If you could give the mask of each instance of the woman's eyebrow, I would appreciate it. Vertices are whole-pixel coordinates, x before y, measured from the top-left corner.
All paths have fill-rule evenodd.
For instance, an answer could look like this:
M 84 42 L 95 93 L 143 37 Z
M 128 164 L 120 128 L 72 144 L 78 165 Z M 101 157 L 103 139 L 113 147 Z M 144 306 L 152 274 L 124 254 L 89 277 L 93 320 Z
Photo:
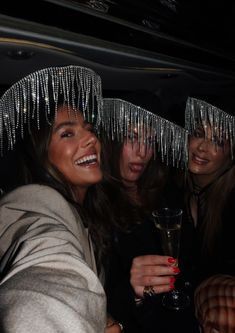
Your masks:
M 77 121 L 67 121 L 60 123 L 56 126 L 53 128 L 53 132 L 57 132 L 58 131 L 62 128 L 68 126 L 73 126 L 77 125 Z

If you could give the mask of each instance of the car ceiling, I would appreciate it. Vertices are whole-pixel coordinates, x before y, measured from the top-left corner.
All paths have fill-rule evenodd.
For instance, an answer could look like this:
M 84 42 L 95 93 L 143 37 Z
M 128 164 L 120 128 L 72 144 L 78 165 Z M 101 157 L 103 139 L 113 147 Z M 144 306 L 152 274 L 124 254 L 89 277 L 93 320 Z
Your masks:
M 16 8 L 13 1 L 9 0 L 0 11 L 0 83 L 2 93 L 12 83 L 31 72 L 44 67 L 74 64 L 92 68 L 102 76 L 104 90 L 107 94 L 116 96 L 114 92 L 144 89 L 155 93 L 164 99 L 167 107 L 178 99 L 183 100 L 189 95 L 225 95 L 232 100 L 235 83 L 235 58 L 232 52 L 231 42 L 233 37 L 230 33 L 232 23 L 228 21 L 223 34 L 214 20 L 221 24 L 224 23 L 224 18 L 218 19 L 220 7 L 214 5 L 215 14 L 211 13 L 213 17 L 206 19 L 210 9 L 199 1 L 192 1 L 194 14 L 190 15 L 190 8 L 188 2 L 171 0 L 151 1 L 115 1 L 109 0 L 53 1 L 21 1 L 21 6 Z M 234 10 L 233 5 L 228 12 L 230 19 Z

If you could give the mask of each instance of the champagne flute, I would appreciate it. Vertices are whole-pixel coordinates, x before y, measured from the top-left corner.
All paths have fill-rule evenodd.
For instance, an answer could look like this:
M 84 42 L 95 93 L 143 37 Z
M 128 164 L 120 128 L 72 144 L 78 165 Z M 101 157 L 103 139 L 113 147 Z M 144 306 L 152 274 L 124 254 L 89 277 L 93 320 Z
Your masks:
M 165 255 L 169 255 L 176 259 L 175 265 L 178 266 L 178 262 L 180 243 L 180 238 L 182 221 L 182 217 L 183 211 L 180 209 L 163 208 L 158 210 L 153 211 L 152 214 L 156 228 L 158 229 L 161 237 L 162 248 Z M 163 295 L 162 304 L 166 307 L 170 309 L 178 310 L 183 309 L 189 306 L 190 302 L 189 296 L 183 292 L 175 289 Z

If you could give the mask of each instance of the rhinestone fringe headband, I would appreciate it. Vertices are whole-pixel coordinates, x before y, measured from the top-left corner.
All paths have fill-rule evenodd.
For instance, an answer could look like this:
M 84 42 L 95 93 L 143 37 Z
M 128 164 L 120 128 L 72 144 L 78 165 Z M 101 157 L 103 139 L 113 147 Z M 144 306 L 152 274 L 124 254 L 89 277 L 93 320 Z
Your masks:
M 3 153 L 3 132 L 6 131 L 8 145 L 8 149 L 12 149 L 16 141 L 16 132 L 20 131 L 21 137 L 24 136 L 25 123 L 30 131 L 30 124 L 32 120 L 36 120 L 38 129 L 40 129 L 40 108 L 44 109 L 46 119 L 51 112 L 56 112 L 59 98 L 61 95 L 65 104 L 70 105 L 75 109 L 78 108 L 83 113 L 86 120 L 90 121 L 99 115 L 102 105 L 102 89 L 100 76 L 96 74 L 93 70 L 83 67 L 70 65 L 63 67 L 51 67 L 39 70 L 30 74 L 14 84 L 5 92 L 0 100 L 0 142 L 1 156 Z M 53 102 L 55 106 L 55 110 L 50 110 L 50 103 Z
M 191 135 L 197 127 L 203 124 L 209 123 L 212 133 L 212 138 L 217 137 L 221 140 L 225 139 L 230 142 L 231 152 L 231 156 L 233 160 L 233 148 L 235 141 L 235 118 L 231 115 L 228 114 L 222 110 L 204 101 L 195 98 L 189 97 L 187 100 L 185 112 L 185 127 Z
M 103 103 L 103 110 L 101 114 L 101 128 L 108 137 L 108 139 L 114 140 L 115 138 L 119 141 L 123 142 L 124 138 L 130 135 L 134 138 L 133 134 L 137 129 L 138 137 L 138 141 L 143 140 L 146 144 L 151 146 L 154 150 L 160 152 L 162 161 L 173 166 L 185 168 L 188 158 L 187 141 L 188 135 L 187 131 L 183 128 L 161 117 L 150 112 L 149 111 L 124 100 L 111 98 L 104 98 Z

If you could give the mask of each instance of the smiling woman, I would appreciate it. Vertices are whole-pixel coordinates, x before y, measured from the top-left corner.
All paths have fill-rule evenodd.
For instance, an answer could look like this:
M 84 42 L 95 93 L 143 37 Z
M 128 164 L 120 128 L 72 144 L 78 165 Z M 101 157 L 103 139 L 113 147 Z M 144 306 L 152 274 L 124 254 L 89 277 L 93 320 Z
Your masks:
M 85 122 L 81 113 L 72 109 L 69 109 L 65 106 L 60 106 L 57 111 L 57 116 L 52 128 L 52 132 L 50 142 L 48 148 L 48 159 L 51 165 L 57 169 L 66 181 L 70 184 L 75 201 L 79 202 L 81 205 L 83 202 L 87 191 L 90 186 L 99 182 L 102 178 L 102 173 L 100 167 L 100 156 L 101 146 L 97 138 L 93 132 L 93 125 Z
M 192 175 L 194 181 L 198 186 L 203 187 L 207 185 L 219 176 L 223 172 L 230 167 L 231 163 L 230 149 L 230 145 L 228 140 L 224 138 L 220 139 L 216 137 L 217 133 L 212 133 L 211 125 L 207 124 L 195 130 L 189 141 L 189 162 L 188 166 L 189 170 Z
M 233 203 L 235 190 L 234 186 L 235 180 L 234 147 L 235 120 L 233 116 L 213 105 L 201 100 L 189 98 L 187 103 L 186 112 L 186 126 L 190 132 L 189 147 L 189 156 L 186 203 L 190 219 L 193 223 L 198 233 L 198 247 L 196 251 L 200 268 L 198 272 L 200 280 L 210 275 L 220 273 L 235 274 L 234 265 L 235 260 L 233 243 L 234 225 L 231 221 L 233 221 L 234 211 Z
M 186 202 L 189 219 L 194 225 L 197 243 L 195 245 L 196 269 L 193 274 L 196 284 L 200 283 L 195 292 L 195 302 L 196 314 L 204 332 L 234 332 L 233 312 L 234 304 L 233 290 L 235 270 L 234 224 L 235 214 L 234 208 L 235 188 L 234 140 L 235 126 L 235 118 L 223 110 L 205 101 L 192 98 L 188 98 L 186 112 L 186 127 L 190 130 L 188 176 Z
M 0 313 L 0 326 L 2 331 L 11 333 L 16 332 L 43 332 L 104 332 L 106 325 L 106 301 L 103 288 L 97 275 L 100 267 L 100 259 L 105 248 L 104 217 L 100 212 L 107 213 L 100 202 L 94 198 L 99 197 L 96 184 L 103 178 L 100 166 L 100 143 L 93 131 L 93 126 L 89 121 L 95 121 L 100 112 L 101 102 L 101 81 L 99 76 L 90 69 L 75 66 L 48 68 L 33 73 L 17 82 L 5 93 L 0 101 L 0 108 L 4 133 L 1 139 L 9 147 L 20 151 L 19 163 L 15 161 L 14 168 L 20 176 L 15 186 L 19 184 L 23 185 L 4 195 L 0 202 L 0 270 L 1 274 L 0 287 Z M 116 333 L 120 331 L 120 326 L 116 324 L 117 329 Z M 15 178 L 14 173 L 8 176 Z

